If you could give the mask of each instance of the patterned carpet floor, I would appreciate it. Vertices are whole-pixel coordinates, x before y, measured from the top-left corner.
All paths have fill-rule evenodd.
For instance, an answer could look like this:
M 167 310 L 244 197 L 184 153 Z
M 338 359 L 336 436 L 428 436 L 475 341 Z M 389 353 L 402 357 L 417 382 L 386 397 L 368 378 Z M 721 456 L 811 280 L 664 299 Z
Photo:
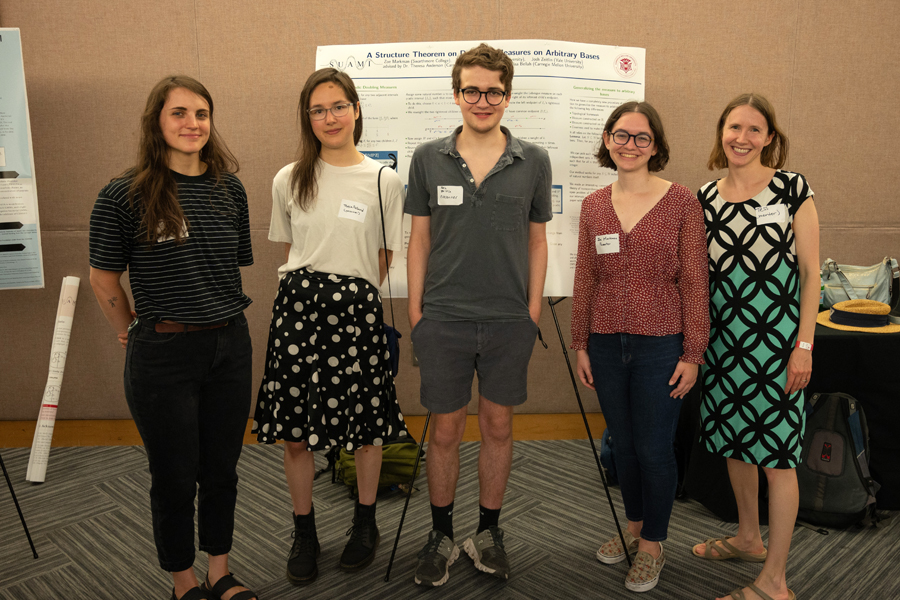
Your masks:
M 311 586 L 293 587 L 283 576 L 292 528 L 290 503 L 282 470 L 282 449 L 278 446 L 245 446 L 241 461 L 236 533 L 230 568 L 264 600 L 299 599 L 388 599 L 425 598 L 479 599 L 636 598 L 623 584 L 627 564 L 601 565 L 594 557 L 598 545 L 613 535 L 615 527 L 587 440 L 516 442 L 512 474 L 500 519 L 514 572 L 506 582 L 477 571 L 465 553 L 450 569 L 450 581 L 442 588 L 424 589 L 411 581 L 418 553 L 431 527 L 425 476 L 417 482 L 420 491 L 413 496 L 389 583 L 384 578 L 404 499 L 397 494 L 380 498 L 377 512 L 382 542 L 373 565 L 352 576 L 338 570 L 337 565 L 354 509 L 346 488 L 324 476 L 316 481 L 314 493 L 320 542 L 319 577 Z M 3 449 L 2 454 L 41 558 L 34 560 L 5 483 L 0 481 L 0 600 L 169 599 L 171 578 L 158 568 L 150 523 L 146 458 L 142 447 L 53 448 L 46 483 L 36 486 L 24 481 L 29 449 Z M 900 518 L 880 528 L 833 530 L 826 536 L 801 527 L 795 529 L 788 571 L 789 584 L 800 600 L 900 599 Z M 675 507 L 665 548 L 668 558 L 659 585 L 643 598 L 710 599 L 752 581 L 762 566 L 734 561 L 705 561 L 691 556 L 690 546 L 708 536 L 735 533 L 736 525 L 722 522 L 696 502 L 678 500 Z M 477 443 L 463 443 L 455 523 L 458 543 L 473 533 L 478 520 Z M 205 555 L 198 554 L 196 569 L 201 579 L 206 569 Z M 618 488 L 611 488 L 618 514 L 624 519 Z

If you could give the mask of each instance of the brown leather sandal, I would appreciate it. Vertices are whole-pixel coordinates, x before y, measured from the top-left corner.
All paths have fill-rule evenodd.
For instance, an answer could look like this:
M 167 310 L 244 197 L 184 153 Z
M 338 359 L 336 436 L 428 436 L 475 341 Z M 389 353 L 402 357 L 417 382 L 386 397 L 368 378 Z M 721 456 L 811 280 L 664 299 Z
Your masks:
M 728 542 L 726 538 L 710 538 L 705 541 L 692 547 L 692 553 L 697 557 L 710 560 L 724 560 L 739 559 L 748 562 L 765 562 L 767 555 L 767 550 L 757 554 L 745 552 L 740 550 Z M 697 549 L 701 544 L 705 544 L 706 547 L 704 553 L 699 553 Z M 716 555 L 712 554 L 715 549 Z

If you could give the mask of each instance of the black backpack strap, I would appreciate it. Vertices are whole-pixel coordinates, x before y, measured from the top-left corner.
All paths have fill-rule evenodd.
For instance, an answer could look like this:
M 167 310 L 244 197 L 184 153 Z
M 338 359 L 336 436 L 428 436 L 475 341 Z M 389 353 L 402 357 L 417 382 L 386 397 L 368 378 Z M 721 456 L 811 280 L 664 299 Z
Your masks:
M 867 503 L 867 516 L 861 521 L 860 525 L 865 526 L 871 523 L 875 508 L 875 497 L 881 486 L 872 477 L 869 470 L 868 459 L 866 451 L 867 441 L 863 429 L 862 422 L 864 418 L 858 406 L 858 400 L 846 395 L 845 399 L 846 417 L 852 438 L 855 459 L 861 476 L 869 496 Z
M 829 394 L 814 393 L 807 401 L 811 408 L 814 409 L 819 401 L 820 401 L 822 397 Z
M 381 188 L 380 184 L 382 171 L 389 167 L 383 166 L 379 169 L 377 182 L 380 214 L 383 239 L 386 270 L 386 275 L 388 283 L 389 293 L 389 301 L 391 316 L 391 326 L 394 327 L 394 316 L 392 300 L 392 293 L 390 277 L 390 265 L 387 257 L 388 247 L 387 249 L 386 232 Z
M 892 308 L 900 305 L 900 266 L 898 266 L 898 261 L 894 258 L 890 257 L 886 259 L 891 272 L 891 282 L 892 280 L 891 289 L 890 304 Z

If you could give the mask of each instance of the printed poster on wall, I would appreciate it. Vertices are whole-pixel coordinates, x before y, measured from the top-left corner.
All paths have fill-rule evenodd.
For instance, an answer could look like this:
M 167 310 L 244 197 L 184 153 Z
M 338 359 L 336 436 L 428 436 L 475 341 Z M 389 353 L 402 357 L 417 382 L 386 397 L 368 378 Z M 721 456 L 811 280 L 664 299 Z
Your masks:
M 16 28 L 0 28 L 0 148 L 0 289 L 43 288 L 44 284 L 36 186 L 34 176 L 34 163 L 20 34 Z
M 544 40 L 503 40 L 485 42 L 504 51 L 511 57 L 515 70 L 510 101 L 502 122 L 514 136 L 537 144 L 548 150 L 553 168 L 553 219 L 547 226 L 549 261 L 544 296 L 572 296 L 580 208 L 584 196 L 615 181 L 615 172 L 599 166 L 594 157 L 606 119 L 614 108 L 626 101 L 643 100 L 645 93 L 645 50 L 641 48 L 608 46 Z M 333 67 L 347 72 L 353 78 L 359 94 L 364 117 L 363 135 L 358 148 L 363 153 L 397 169 L 404 183 L 408 180 L 409 163 L 416 147 L 423 142 L 448 136 L 463 120 L 452 98 L 451 73 L 457 55 L 481 43 L 473 41 L 324 46 L 317 49 L 316 68 Z M 407 214 L 404 223 L 404 253 L 395 257 L 390 271 L 394 297 L 406 297 L 406 247 L 408 243 L 410 218 Z

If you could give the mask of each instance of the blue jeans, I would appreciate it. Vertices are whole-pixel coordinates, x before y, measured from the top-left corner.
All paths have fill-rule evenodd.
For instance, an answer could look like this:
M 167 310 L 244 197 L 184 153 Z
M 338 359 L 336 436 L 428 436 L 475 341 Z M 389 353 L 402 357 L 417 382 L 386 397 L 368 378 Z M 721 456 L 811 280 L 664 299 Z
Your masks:
M 236 469 L 250 407 L 252 378 L 251 343 L 246 319 L 240 315 L 225 327 L 191 332 L 157 333 L 152 322 L 139 320 L 129 333 L 124 378 L 126 400 L 146 449 L 151 477 L 150 496 L 154 536 L 161 568 L 173 572 L 190 568 L 194 561 L 194 501 L 199 485 L 198 526 L 200 549 L 212 555 L 226 554 L 231 550 L 238 479 Z
M 588 350 L 594 382 L 601 408 L 612 438 L 616 467 L 627 518 L 631 521 L 643 521 L 641 537 L 648 541 L 665 541 L 677 485 L 677 465 L 674 453 L 673 442 L 682 400 L 668 396 L 675 386 L 668 385 L 683 350 L 683 334 L 657 337 L 619 333 L 615 334 L 590 334 Z

